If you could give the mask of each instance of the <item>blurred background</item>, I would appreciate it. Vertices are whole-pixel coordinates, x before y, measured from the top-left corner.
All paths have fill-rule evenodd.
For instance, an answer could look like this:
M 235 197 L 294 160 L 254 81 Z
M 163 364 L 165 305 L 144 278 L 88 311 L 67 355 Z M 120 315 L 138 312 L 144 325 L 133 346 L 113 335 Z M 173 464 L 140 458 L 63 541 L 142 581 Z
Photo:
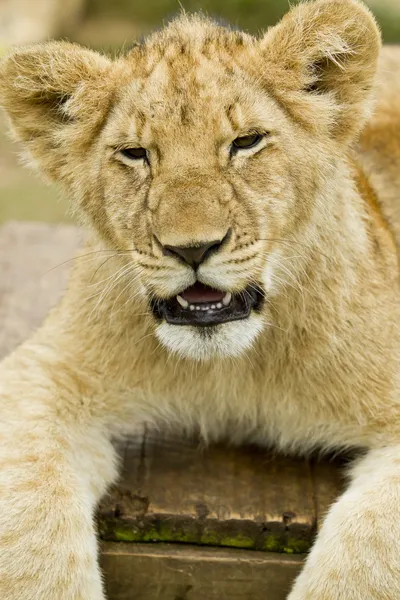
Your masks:
M 295 1 L 291 0 L 0 0 L 0 56 L 12 45 L 42 41 L 51 38 L 63 38 L 111 53 L 122 47 L 131 45 L 134 40 L 155 28 L 159 28 L 183 8 L 188 12 L 201 10 L 211 16 L 253 33 L 257 32 L 275 23 Z M 10 219 L 37 220 L 52 222 L 70 221 L 67 211 L 68 201 L 55 186 L 47 186 L 36 176 L 19 165 L 17 147 L 9 141 L 6 134 L 4 118 L 0 116 L 0 223 Z M 366 0 L 381 26 L 385 43 L 400 43 L 400 0 Z

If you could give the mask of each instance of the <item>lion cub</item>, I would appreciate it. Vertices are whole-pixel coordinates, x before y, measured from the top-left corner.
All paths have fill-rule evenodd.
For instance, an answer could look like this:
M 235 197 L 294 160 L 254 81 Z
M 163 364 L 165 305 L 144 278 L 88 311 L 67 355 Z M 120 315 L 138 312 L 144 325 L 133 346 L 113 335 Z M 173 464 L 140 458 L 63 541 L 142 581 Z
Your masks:
M 286 451 L 362 447 L 366 453 L 352 469 L 350 487 L 332 507 L 289 600 L 367 600 L 400 598 L 400 327 L 398 245 L 400 241 L 400 50 L 394 48 L 380 51 L 380 35 L 371 13 L 356 0 L 320 0 L 299 5 L 260 39 L 224 28 L 200 16 L 182 16 L 116 61 L 63 41 L 14 50 L 0 65 L 0 100 L 25 151 L 48 178 L 62 182 L 89 233 L 82 259 L 76 261 L 67 293 L 40 330 L 2 363 L 0 370 L 0 596 L 2 600 L 102 600 L 104 596 L 97 559 L 93 513 L 97 502 L 117 474 L 111 437 L 131 432 L 141 423 L 197 430 L 209 441 L 226 435 L 237 441 L 269 442 Z

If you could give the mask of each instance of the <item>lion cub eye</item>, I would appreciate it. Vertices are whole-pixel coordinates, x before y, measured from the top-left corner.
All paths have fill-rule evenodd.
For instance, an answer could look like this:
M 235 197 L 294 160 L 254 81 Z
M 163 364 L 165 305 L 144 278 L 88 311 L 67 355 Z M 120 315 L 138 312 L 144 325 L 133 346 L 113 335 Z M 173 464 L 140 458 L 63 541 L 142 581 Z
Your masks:
M 146 149 L 139 147 L 135 148 L 127 148 L 120 150 L 120 153 L 125 157 L 131 160 L 136 160 L 147 159 L 147 153 Z
M 263 137 L 261 134 L 252 134 L 250 135 L 244 136 L 236 138 L 232 143 L 233 148 L 236 150 L 245 149 L 249 149 L 254 147 L 259 144 L 259 143 Z

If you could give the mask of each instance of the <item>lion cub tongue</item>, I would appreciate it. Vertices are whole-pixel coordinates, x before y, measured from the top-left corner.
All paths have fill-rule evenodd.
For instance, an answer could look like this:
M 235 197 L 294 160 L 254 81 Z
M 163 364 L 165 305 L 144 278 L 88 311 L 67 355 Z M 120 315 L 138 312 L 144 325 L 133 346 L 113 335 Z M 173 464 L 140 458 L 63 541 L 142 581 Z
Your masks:
M 206 286 L 199 282 L 198 282 L 190 287 L 180 294 L 183 299 L 192 304 L 195 303 L 220 302 L 223 300 L 225 293 Z

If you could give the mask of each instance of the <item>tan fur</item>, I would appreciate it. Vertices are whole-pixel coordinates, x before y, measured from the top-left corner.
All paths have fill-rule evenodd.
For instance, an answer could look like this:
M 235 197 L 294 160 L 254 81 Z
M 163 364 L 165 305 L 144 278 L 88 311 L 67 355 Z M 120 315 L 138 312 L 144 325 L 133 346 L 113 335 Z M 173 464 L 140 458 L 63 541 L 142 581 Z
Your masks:
M 290 600 L 367 600 L 400 598 L 400 526 L 396 517 L 400 499 L 400 403 L 399 268 L 400 218 L 399 49 L 382 50 L 376 110 L 371 118 L 380 41 L 375 22 L 363 5 L 352 0 L 321 0 L 299 5 L 259 40 L 218 26 L 202 18 L 183 16 L 116 61 L 66 43 L 52 43 L 14 51 L 0 66 L 0 98 L 27 153 L 48 177 L 63 182 L 82 221 L 89 226 L 88 242 L 73 271 L 67 293 L 39 331 L 1 364 L 0 597 L 9 600 L 102 600 L 92 516 L 97 501 L 117 475 L 110 438 L 132 432 L 139 424 L 199 432 L 208 442 L 225 436 L 237 443 L 250 440 L 293 452 L 361 446 L 367 454 L 353 469 L 349 489 L 331 509 L 303 571 L 290 594 Z M 149 310 L 149 298 L 172 296 L 196 281 L 193 270 L 160 251 L 159 243 L 179 245 L 218 239 L 232 229 L 228 244 L 198 268 L 199 280 L 224 290 L 240 291 L 252 283 L 262 284 L 266 296 L 262 312 L 207 332 L 155 322 Z M 254 129 L 269 133 L 257 148 L 229 157 L 231 140 Z M 141 145 L 150 151 L 150 164 L 128 162 L 117 150 Z

